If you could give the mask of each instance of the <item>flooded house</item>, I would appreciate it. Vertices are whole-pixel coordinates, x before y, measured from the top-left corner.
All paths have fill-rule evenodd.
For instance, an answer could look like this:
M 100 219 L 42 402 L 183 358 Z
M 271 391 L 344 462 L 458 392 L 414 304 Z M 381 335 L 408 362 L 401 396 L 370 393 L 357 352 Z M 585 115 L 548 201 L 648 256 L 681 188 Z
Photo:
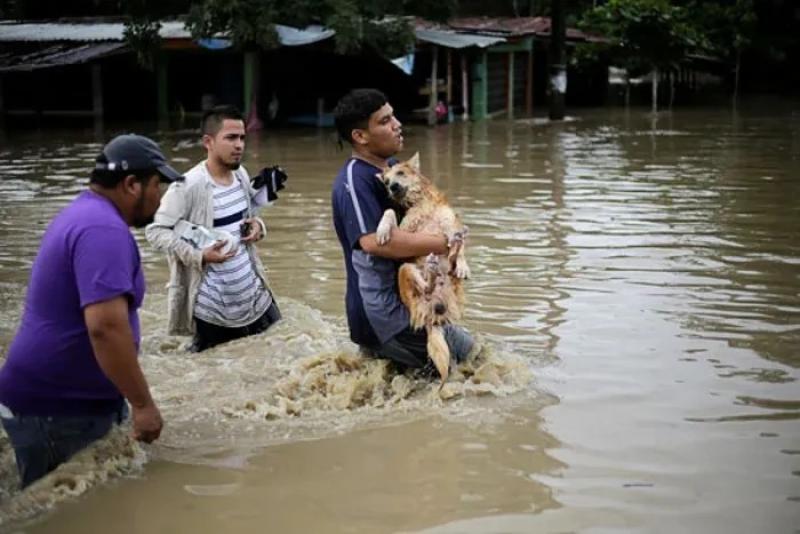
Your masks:
M 122 21 L 0 22 L 0 115 L 12 120 L 19 117 L 60 117 L 116 120 L 185 118 L 198 114 L 218 102 L 230 103 L 242 107 L 253 127 L 272 122 L 324 126 L 332 123 L 330 112 L 340 96 L 353 87 L 373 86 L 385 91 L 402 118 L 432 124 L 460 119 L 480 120 L 497 116 L 527 116 L 546 99 L 547 73 L 547 45 L 550 35 L 550 19 L 541 17 L 501 18 L 456 18 L 443 25 L 419 19 L 414 22 L 416 43 L 406 56 L 389 59 L 370 49 L 350 56 L 336 53 L 332 30 L 317 26 L 300 29 L 276 24 L 279 46 L 271 51 L 247 51 L 236 48 L 226 39 L 194 39 L 180 20 L 161 22 L 159 50 L 146 68 L 125 40 Z M 605 73 L 594 77 L 587 90 L 581 73 L 571 73 L 567 99 L 596 104 L 603 103 Z M 572 43 L 591 39 L 585 33 L 570 29 L 566 38 Z

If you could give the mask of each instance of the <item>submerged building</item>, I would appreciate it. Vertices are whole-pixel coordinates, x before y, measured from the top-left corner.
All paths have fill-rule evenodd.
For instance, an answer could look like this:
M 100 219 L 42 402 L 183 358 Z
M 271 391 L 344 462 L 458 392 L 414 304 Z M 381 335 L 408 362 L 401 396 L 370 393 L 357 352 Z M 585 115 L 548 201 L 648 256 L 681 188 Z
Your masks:
M 539 102 L 544 102 L 546 87 L 546 49 L 550 34 L 549 18 L 522 18 L 462 18 L 440 25 L 419 19 L 415 21 L 416 46 L 404 57 L 388 60 L 375 52 L 356 55 L 336 54 L 333 44 L 334 31 L 321 27 L 295 28 L 277 25 L 280 47 L 267 51 L 245 51 L 234 48 L 226 39 L 194 40 L 181 21 L 162 22 L 160 47 L 150 68 L 144 68 L 124 39 L 123 22 L 0 22 L 0 117 L 84 117 L 110 119 L 167 119 L 173 116 L 192 116 L 221 101 L 241 106 L 251 126 L 274 122 L 329 125 L 331 108 L 342 94 L 355 87 L 376 87 L 386 92 L 401 117 L 433 123 L 457 119 L 480 120 L 500 115 L 507 116 L 530 115 Z M 568 30 L 568 43 L 592 39 L 576 30 Z M 608 78 L 603 71 L 594 81 L 603 85 Z M 593 96 L 604 93 L 602 89 L 587 92 Z

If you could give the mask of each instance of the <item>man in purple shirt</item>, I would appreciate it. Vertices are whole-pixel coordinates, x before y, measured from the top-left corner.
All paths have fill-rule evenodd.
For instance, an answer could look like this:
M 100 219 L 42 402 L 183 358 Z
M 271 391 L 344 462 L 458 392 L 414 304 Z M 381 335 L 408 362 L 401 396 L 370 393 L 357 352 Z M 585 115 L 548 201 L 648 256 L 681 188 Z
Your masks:
M 146 137 L 130 134 L 114 137 L 97 157 L 88 188 L 58 214 L 46 230 L 31 273 L 22 320 L 0 373 L 0 419 L 12 443 L 23 488 L 46 474 L 128 417 L 125 399 L 131 404 L 133 438 L 149 443 L 159 437 L 163 423 L 137 359 L 140 333 L 137 311 L 143 301 L 145 286 L 138 247 L 129 227 L 143 227 L 151 221 L 160 203 L 160 181 L 170 182 L 183 179 L 166 161 L 157 144 Z

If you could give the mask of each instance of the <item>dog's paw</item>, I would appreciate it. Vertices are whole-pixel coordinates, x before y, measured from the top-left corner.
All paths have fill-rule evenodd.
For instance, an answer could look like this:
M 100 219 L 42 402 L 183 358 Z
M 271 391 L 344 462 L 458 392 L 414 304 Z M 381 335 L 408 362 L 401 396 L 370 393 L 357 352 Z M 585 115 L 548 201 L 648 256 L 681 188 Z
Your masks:
M 459 279 L 467 279 L 471 277 L 471 272 L 469 266 L 464 262 L 457 262 L 455 268 L 455 273 L 454 271 L 455 276 Z
M 389 222 L 382 220 L 379 224 L 376 231 L 376 240 L 379 245 L 384 245 L 389 242 L 391 238 L 392 226 Z
M 448 236 L 448 247 L 451 248 L 458 245 L 463 245 L 464 242 L 468 233 L 466 227 L 462 230 L 456 231 Z
M 439 267 L 439 259 L 434 253 L 430 253 L 426 258 L 425 263 L 426 270 L 437 271 Z

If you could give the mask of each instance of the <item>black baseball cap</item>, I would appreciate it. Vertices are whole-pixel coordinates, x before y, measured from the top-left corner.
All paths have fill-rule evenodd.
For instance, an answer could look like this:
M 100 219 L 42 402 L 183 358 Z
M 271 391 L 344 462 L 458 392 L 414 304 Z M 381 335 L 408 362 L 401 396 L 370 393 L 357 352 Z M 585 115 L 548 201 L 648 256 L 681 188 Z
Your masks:
M 138 171 L 154 169 L 159 173 L 162 182 L 172 182 L 185 180 L 183 176 L 168 164 L 161 150 L 156 142 L 144 136 L 133 134 L 123 134 L 114 138 L 104 146 L 101 154 L 105 158 L 99 158 L 95 168 L 100 170 L 119 171 Z

